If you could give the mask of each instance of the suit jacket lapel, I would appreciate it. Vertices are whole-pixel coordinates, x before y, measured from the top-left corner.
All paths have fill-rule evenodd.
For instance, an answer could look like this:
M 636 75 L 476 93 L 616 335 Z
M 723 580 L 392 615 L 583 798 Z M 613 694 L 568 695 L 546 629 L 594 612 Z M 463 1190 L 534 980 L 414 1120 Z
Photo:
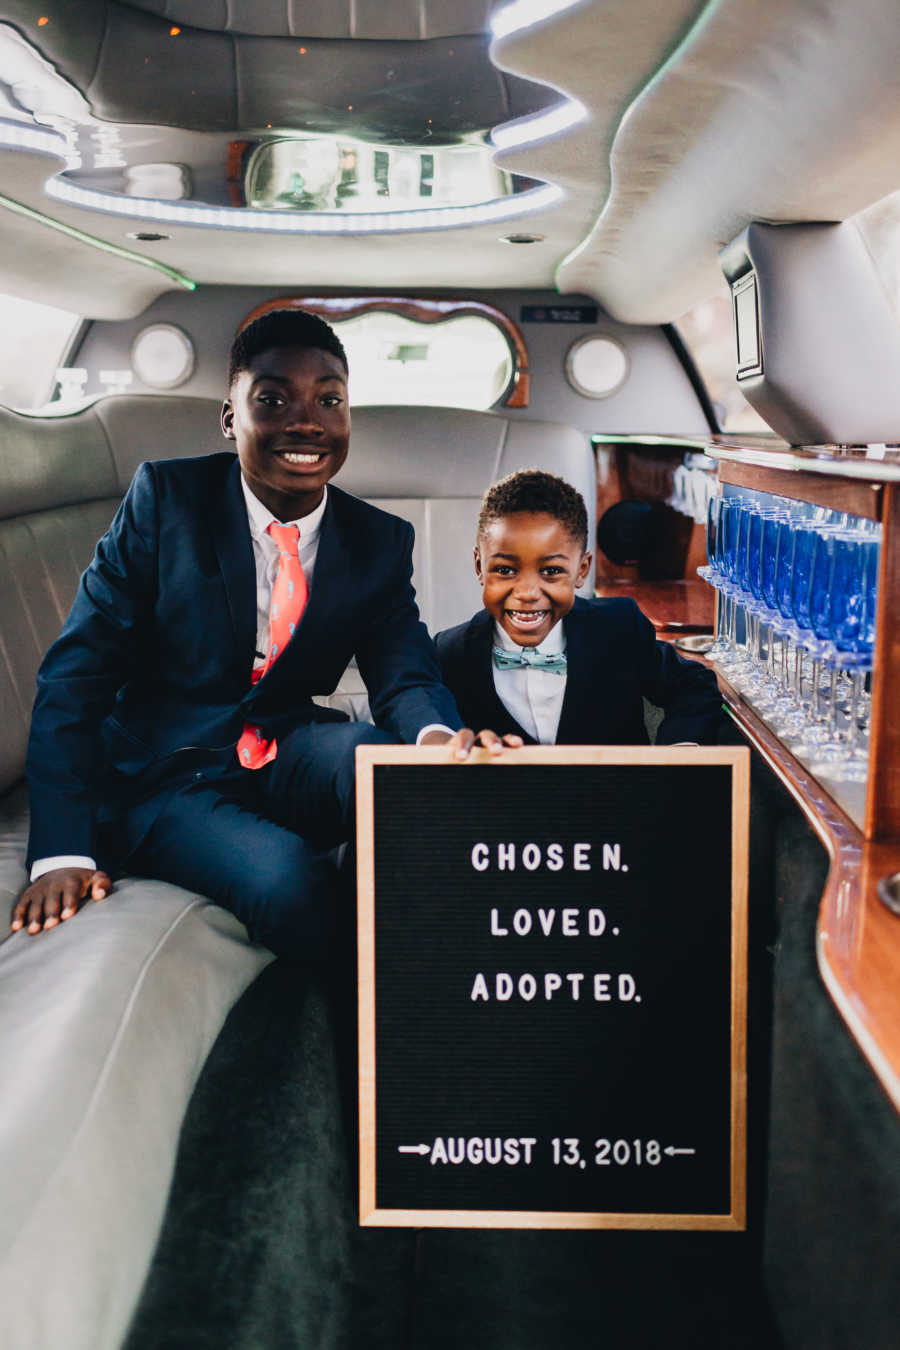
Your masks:
M 223 578 L 226 596 L 235 637 L 235 649 L 240 666 L 246 666 L 248 675 L 253 666 L 256 637 L 256 570 L 245 501 L 241 485 L 239 462 L 236 458 L 226 477 L 221 503 L 213 503 L 211 524 L 216 554 Z
M 587 601 L 577 596 L 573 608 L 563 621 L 566 641 L 567 670 L 565 691 L 556 740 L 558 744 L 592 743 L 591 733 L 587 721 L 598 697 L 595 666 L 590 649 L 588 626 L 589 607 Z
M 293 639 L 285 651 L 285 658 L 294 649 L 309 649 L 310 642 L 315 642 L 325 626 L 334 619 L 334 596 L 343 594 L 344 584 L 342 579 L 350 569 L 348 551 L 340 521 L 339 502 L 339 490 L 329 486 L 325 511 L 321 523 L 312 584 L 308 601 Z

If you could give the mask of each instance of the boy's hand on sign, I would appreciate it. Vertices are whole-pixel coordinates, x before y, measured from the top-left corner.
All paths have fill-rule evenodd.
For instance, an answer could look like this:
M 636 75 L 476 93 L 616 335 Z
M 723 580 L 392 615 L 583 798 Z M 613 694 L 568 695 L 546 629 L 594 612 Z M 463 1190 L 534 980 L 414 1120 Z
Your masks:
M 514 749 L 523 746 L 523 738 L 510 733 L 500 736 L 491 730 L 485 729 L 477 733 L 468 728 L 463 728 L 451 736 L 439 731 L 429 732 L 420 743 L 424 745 L 447 745 L 453 757 L 460 760 L 467 759 L 473 746 L 479 745 L 487 749 L 494 756 L 500 756 L 505 749 Z
M 36 934 L 74 916 L 84 900 L 89 897 L 96 901 L 104 899 L 112 889 L 112 881 L 106 872 L 82 867 L 62 867 L 45 873 L 25 889 L 14 907 L 11 918 L 11 931 L 15 932 L 26 926 L 29 934 Z

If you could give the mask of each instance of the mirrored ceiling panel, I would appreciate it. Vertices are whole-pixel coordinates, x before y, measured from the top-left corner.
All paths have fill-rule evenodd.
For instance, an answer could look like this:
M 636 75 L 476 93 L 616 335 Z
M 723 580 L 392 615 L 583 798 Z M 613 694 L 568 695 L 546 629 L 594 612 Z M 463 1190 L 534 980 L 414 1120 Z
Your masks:
M 496 167 L 490 137 L 492 126 L 539 113 L 559 98 L 554 91 L 500 74 L 488 61 L 486 35 L 415 42 L 348 43 L 272 37 L 236 47 L 233 97 L 197 98 L 207 78 L 189 61 L 175 60 L 195 49 L 171 38 L 165 65 L 159 63 L 160 20 L 144 13 L 131 37 L 141 37 L 147 24 L 155 26 L 144 57 L 132 46 L 111 74 L 111 36 L 108 30 L 88 82 L 67 73 L 65 24 L 56 22 L 51 6 L 44 25 L 29 37 L 4 20 L 11 7 L 0 2 L 0 119 L 16 125 L 49 128 L 64 139 L 65 168 L 47 185 L 48 195 L 88 208 L 190 223 L 192 207 L 228 211 L 228 226 L 242 228 L 232 212 L 277 212 L 285 229 L 289 215 L 361 217 L 410 212 L 433 213 L 489 206 L 499 218 L 543 204 L 538 183 Z M 190 30 L 201 55 L 212 34 Z M 108 6 L 120 27 L 126 20 L 121 6 Z M 504 213 L 503 200 L 526 197 L 514 204 Z M 179 215 L 165 204 L 187 207 Z M 447 224 L 465 223 L 456 214 Z

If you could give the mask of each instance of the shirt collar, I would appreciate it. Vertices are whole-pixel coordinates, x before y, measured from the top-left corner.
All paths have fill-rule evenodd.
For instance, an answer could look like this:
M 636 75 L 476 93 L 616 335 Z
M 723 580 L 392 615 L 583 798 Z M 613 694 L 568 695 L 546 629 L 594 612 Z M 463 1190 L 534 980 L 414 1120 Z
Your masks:
M 255 538 L 260 539 L 264 536 L 271 540 L 267 533 L 268 526 L 277 519 L 255 495 L 241 474 L 241 485 L 245 500 L 251 533 Z M 323 490 L 322 502 L 310 513 L 294 521 L 276 523 L 295 524 L 300 531 L 301 544 L 305 546 L 312 543 L 318 537 L 327 502 L 327 485 Z
M 548 655 L 556 655 L 565 652 L 566 646 L 564 627 L 562 622 L 558 621 L 550 631 L 545 639 L 532 650 Z M 517 651 L 520 647 L 496 621 L 494 627 L 494 640 L 496 645 L 507 651 Z

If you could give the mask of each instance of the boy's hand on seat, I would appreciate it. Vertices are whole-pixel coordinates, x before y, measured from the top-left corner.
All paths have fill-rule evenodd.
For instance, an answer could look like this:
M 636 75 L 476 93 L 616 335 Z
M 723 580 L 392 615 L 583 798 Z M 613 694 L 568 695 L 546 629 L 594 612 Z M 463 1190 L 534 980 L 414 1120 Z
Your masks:
M 13 909 L 10 929 L 14 932 L 26 926 L 29 933 L 34 934 L 53 927 L 74 915 L 88 896 L 96 901 L 104 899 L 112 889 L 112 881 L 106 872 L 80 867 L 62 867 L 45 873 L 27 887 Z
M 523 744 L 522 738 L 513 734 L 506 734 L 501 737 L 491 730 L 486 729 L 476 733 L 467 727 L 450 736 L 440 731 L 429 732 L 420 743 L 424 745 L 447 745 L 453 757 L 460 760 L 467 759 L 473 746 L 477 744 L 489 750 L 492 755 L 500 756 L 506 748 L 520 748 Z

